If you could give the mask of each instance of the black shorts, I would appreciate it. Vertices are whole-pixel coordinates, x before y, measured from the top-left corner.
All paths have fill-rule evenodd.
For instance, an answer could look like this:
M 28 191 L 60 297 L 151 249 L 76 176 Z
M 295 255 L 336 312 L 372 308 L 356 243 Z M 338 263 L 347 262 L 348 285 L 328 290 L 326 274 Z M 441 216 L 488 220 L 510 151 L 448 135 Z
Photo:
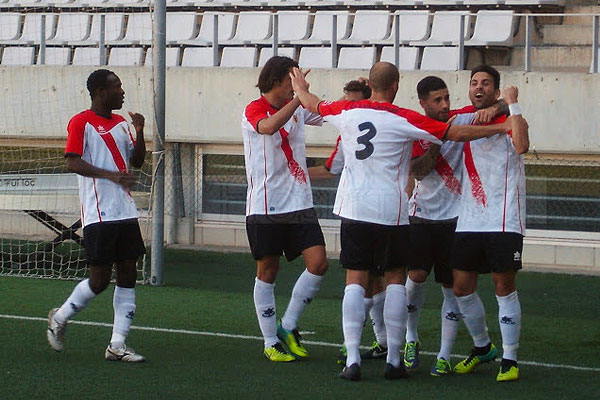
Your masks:
M 411 259 L 409 270 L 424 270 L 430 273 L 433 267 L 436 282 L 450 285 L 453 282 L 452 277 L 451 255 L 453 244 L 456 222 L 450 222 L 448 223 L 411 223 L 410 228 Z
M 346 219 L 342 219 L 341 228 L 341 245 L 340 262 L 344 268 L 353 270 L 386 271 L 394 268 L 407 266 L 409 261 L 410 243 L 409 243 L 409 225 L 391 226 Z
M 482 273 L 516 271 L 522 268 L 522 261 L 523 235 L 511 232 L 456 232 L 454 242 L 452 256 L 452 264 L 453 268 L 460 270 Z
M 137 260 L 139 256 L 144 255 L 146 251 L 137 219 L 132 219 L 123 221 L 99 222 L 85 226 L 83 230 L 84 245 L 86 252 L 86 257 L 88 264 L 97 266 L 104 265 L 111 265 L 115 262 L 126 260 Z
M 281 214 L 267 215 L 251 215 L 246 217 L 246 230 L 252 254 L 256 261 L 266 256 L 280 256 L 284 253 L 287 260 L 291 261 L 296 258 L 306 249 L 318 245 L 325 245 L 324 237 L 314 208 Z

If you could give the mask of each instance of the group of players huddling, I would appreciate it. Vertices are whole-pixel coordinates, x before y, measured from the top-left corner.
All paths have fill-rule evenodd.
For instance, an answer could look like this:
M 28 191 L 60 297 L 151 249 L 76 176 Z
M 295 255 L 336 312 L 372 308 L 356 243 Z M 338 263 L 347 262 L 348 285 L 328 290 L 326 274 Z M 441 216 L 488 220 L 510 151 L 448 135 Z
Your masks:
M 323 101 L 309 91 L 306 75 L 291 58 L 275 56 L 261 70 L 257 84 L 262 96 L 245 107 L 242 122 L 247 179 L 246 227 L 251 251 L 258 264 L 253 299 L 264 342 L 264 356 L 271 361 L 286 362 L 309 357 L 296 326 L 298 319 L 317 292 L 327 268 L 324 239 L 313 207 L 310 180 L 341 174 L 333 212 L 341 218 L 341 245 L 340 262 L 347 272 L 342 308 L 344 343 L 340 360 L 346 365 L 338 377 L 354 381 L 361 379 L 361 357 L 359 346 L 366 314 L 370 312 L 377 340 L 362 358 L 386 357 L 385 379 L 408 378 L 408 370 L 419 366 L 418 317 L 424 302 L 424 283 L 432 269 L 443 291 L 441 347 L 431 371 L 432 376 L 471 373 L 478 364 L 494 360 L 499 352 L 488 336 L 483 305 L 476 291 L 478 273 L 492 273 L 498 303 L 503 353 L 497 381 L 518 380 L 517 351 L 522 317 L 514 279 L 521 263 L 525 215 L 525 188 L 523 154 L 529 150 L 528 126 L 519 109 L 517 87 L 508 87 L 500 94 L 500 75 L 494 68 L 483 65 L 471 71 L 469 94 L 472 105 L 451 111 L 448 88 L 441 78 L 430 76 L 420 81 L 416 90 L 425 115 L 393 105 L 400 79 L 396 66 L 381 61 L 372 67 L 368 78 L 347 83 L 342 101 Z M 324 167 L 306 168 L 304 125 L 320 125 L 326 120 L 340 131 L 334 151 Z M 302 254 L 306 267 L 294 285 L 290 302 L 282 318 L 277 322 L 274 289 L 281 254 L 291 261 Z M 452 368 L 450 355 L 461 319 L 475 342 L 470 355 Z
M 407 370 L 419 366 L 418 318 L 424 302 L 424 283 L 432 269 L 442 288 L 441 347 L 430 373 L 434 376 L 471 373 L 478 364 L 494 360 L 499 352 L 488 336 L 483 305 L 476 291 L 478 273 L 491 273 L 495 285 L 503 352 L 498 381 L 518 380 L 517 352 L 521 322 L 521 311 L 515 284 L 516 272 L 520 269 L 525 217 L 525 184 L 522 154 L 529 150 L 528 126 L 519 109 L 517 87 L 506 87 L 500 100 L 500 76 L 493 67 L 481 66 L 471 71 L 469 97 L 473 105 L 451 111 L 448 89 L 440 78 L 429 76 L 420 81 L 416 90 L 425 115 L 393 105 L 400 79 L 396 66 L 381 61 L 372 67 L 368 78 L 347 83 L 343 100 L 327 102 L 310 93 L 306 75 L 291 58 L 274 56 L 262 68 L 257 85 L 262 96 L 245 107 L 242 124 L 247 180 L 246 228 L 251 251 L 258 264 L 253 299 L 264 342 L 264 356 L 272 362 L 287 362 L 309 357 L 297 328 L 298 320 L 319 289 L 328 266 L 323 235 L 313 206 L 310 180 L 341 175 L 333 212 L 341 218 L 341 263 L 347 274 L 342 307 L 344 344 L 339 361 L 346 365 L 338 377 L 355 381 L 361 379 L 361 358 L 386 358 L 385 379 L 408 378 Z M 137 210 L 129 189 L 137 182 L 129 168 L 142 166 L 146 149 L 143 136 L 144 116 L 130 112 L 136 134 L 134 139 L 126 119 L 111 112 L 122 107 L 125 98 L 120 79 L 111 70 L 99 69 L 89 76 L 87 86 L 92 102 L 90 109 L 74 116 L 69 123 L 65 154 L 68 169 L 78 174 L 85 247 L 90 276 L 78 284 L 63 304 L 49 312 L 47 338 L 52 349 L 62 351 L 67 322 L 108 286 L 115 265 L 114 320 L 112 336 L 104 354 L 107 360 L 138 363 L 146 359 L 125 344 L 135 312 L 136 261 L 145 251 L 137 219 Z M 325 120 L 340 130 L 335 149 L 324 167 L 306 168 L 304 125 L 321 125 Z M 277 321 L 274 288 L 282 254 L 290 261 L 302 254 L 306 267 L 297 280 L 284 316 Z M 470 355 L 451 368 L 450 355 L 461 319 L 475 342 Z M 361 356 L 359 346 L 367 312 L 371 316 L 377 342 Z

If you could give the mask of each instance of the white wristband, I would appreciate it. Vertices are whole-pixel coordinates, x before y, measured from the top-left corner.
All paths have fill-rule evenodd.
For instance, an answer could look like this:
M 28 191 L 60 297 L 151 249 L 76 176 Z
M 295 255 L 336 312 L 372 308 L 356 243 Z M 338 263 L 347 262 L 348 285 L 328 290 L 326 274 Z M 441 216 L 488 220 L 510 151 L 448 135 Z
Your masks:
M 514 103 L 508 105 L 510 115 L 520 115 L 521 113 L 521 111 L 519 103 Z

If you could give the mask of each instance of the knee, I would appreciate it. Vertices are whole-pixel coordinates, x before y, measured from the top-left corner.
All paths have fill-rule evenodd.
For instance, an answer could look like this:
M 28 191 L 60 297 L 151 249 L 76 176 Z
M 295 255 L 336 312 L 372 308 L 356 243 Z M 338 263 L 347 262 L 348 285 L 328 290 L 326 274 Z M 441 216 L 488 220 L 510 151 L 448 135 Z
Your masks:
M 495 291 L 496 295 L 501 296 L 506 296 L 510 294 L 516 290 L 516 288 L 514 282 L 496 282 L 495 287 Z
M 102 276 L 91 276 L 89 280 L 89 284 L 90 288 L 94 294 L 98 294 L 104 291 L 108 286 L 110 282 L 110 275 L 104 275 Z
M 321 276 L 325 274 L 328 269 L 328 263 L 325 257 L 323 259 L 313 265 L 309 268 L 309 266 L 307 266 L 307 270 L 312 274 Z
M 428 275 L 427 271 L 423 270 L 415 269 L 410 269 L 408 275 L 410 279 L 411 280 L 416 283 L 423 283 L 427 280 Z

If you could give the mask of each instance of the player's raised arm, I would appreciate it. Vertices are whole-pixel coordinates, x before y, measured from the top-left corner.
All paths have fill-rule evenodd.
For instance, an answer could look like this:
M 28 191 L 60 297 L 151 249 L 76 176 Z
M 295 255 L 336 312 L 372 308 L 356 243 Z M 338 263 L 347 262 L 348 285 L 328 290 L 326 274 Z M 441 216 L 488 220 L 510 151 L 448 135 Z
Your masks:
M 259 121 L 257 125 L 257 132 L 261 134 L 272 135 L 279 131 L 292 116 L 297 108 L 300 104 L 300 102 L 296 97 L 280 109 L 280 110 L 266 118 Z
M 513 86 L 505 88 L 502 94 L 507 104 L 511 115 L 512 139 L 515 150 L 518 154 L 523 154 L 529 151 L 529 147 L 528 124 L 521 114 L 521 111 L 518 102 L 518 89 Z
M 300 68 L 293 68 L 290 73 L 290 77 L 292 82 L 292 86 L 298 98 L 306 110 L 318 114 L 318 106 L 321 101 L 321 99 L 315 95 L 309 92 L 309 83 L 305 80 L 305 75 Z
M 498 124 L 482 126 L 470 125 L 451 125 L 446 134 L 444 139 L 459 142 L 464 142 L 492 136 L 499 133 L 507 133 L 511 130 L 512 122 L 510 116 L 505 122 Z
M 142 114 L 129 112 L 129 114 L 132 119 L 132 125 L 134 126 L 136 133 L 136 137 L 134 149 L 130 161 L 131 165 L 136 168 L 140 168 L 143 164 L 145 159 L 146 151 L 146 147 L 144 137 L 144 128 L 145 120 Z

